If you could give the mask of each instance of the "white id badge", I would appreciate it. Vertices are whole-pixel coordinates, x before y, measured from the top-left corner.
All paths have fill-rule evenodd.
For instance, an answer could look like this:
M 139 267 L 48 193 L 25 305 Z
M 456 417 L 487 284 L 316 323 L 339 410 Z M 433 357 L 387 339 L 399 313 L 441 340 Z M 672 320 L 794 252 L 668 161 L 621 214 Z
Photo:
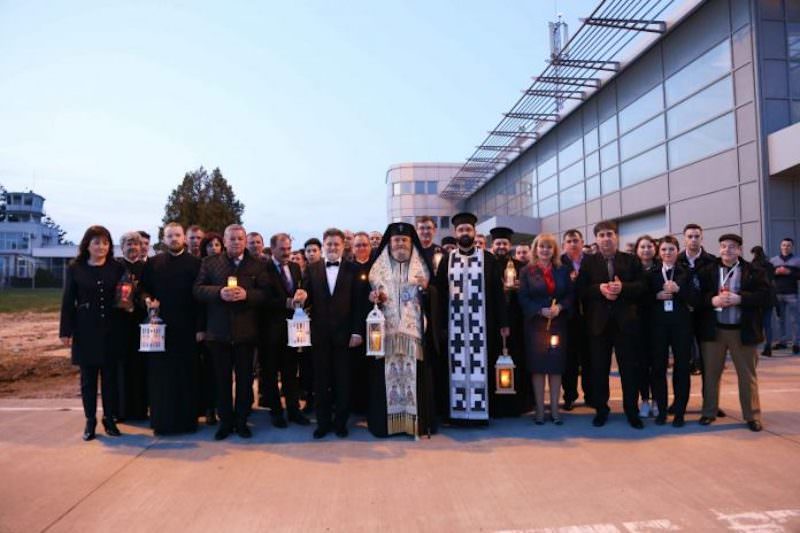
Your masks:
M 672 312 L 673 310 L 673 301 L 671 300 L 666 300 L 662 303 L 664 303 L 664 311 L 667 312 Z

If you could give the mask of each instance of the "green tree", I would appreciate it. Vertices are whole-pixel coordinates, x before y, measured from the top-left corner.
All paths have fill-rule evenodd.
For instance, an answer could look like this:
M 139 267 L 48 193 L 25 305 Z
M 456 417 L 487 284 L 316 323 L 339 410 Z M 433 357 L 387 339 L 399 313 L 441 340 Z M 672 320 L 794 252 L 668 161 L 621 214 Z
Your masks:
M 200 226 L 207 231 L 222 232 L 226 226 L 236 223 L 241 225 L 241 219 L 244 209 L 244 205 L 236 199 L 233 189 L 223 176 L 219 168 L 215 168 L 210 175 L 204 167 L 186 173 L 182 181 L 172 192 L 165 207 L 165 214 L 162 220 L 164 225 L 170 222 L 177 222 L 186 227 L 195 224 Z M 163 235 L 163 225 L 159 230 L 159 241 Z

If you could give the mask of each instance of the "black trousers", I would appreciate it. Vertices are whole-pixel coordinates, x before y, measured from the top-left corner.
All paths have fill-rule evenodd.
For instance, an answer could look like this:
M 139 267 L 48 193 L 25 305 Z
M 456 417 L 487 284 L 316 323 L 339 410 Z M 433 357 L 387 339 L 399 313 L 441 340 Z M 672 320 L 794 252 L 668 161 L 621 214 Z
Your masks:
M 314 347 L 313 355 L 314 359 L 314 384 L 315 404 L 318 427 L 327 431 L 334 425 L 337 430 L 345 428 L 349 417 L 350 401 L 350 384 L 351 374 L 349 349 L 345 346 L 333 346 L 329 343 L 317 343 Z M 335 404 L 335 423 L 333 419 L 333 408 Z
M 604 331 L 599 335 L 592 335 L 590 344 L 592 375 L 592 396 L 593 406 L 598 413 L 608 413 L 610 409 L 608 403 L 610 395 L 609 382 L 609 376 L 611 365 L 612 349 L 616 357 L 621 380 L 623 395 L 623 407 L 625 415 L 629 418 L 638 417 L 638 366 L 637 345 L 638 331 L 622 331 L 615 321 L 609 321 Z
M 197 394 L 199 404 L 198 408 L 199 414 L 204 415 L 207 411 L 216 409 L 216 378 L 213 359 L 205 341 L 198 344 L 200 369 L 198 382 L 200 389 Z
M 80 385 L 82 401 L 85 415 L 87 419 L 96 419 L 98 375 L 101 379 L 101 392 L 104 418 L 118 417 L 118 401 L 117 362 L 111 362 L 101 366 L 85 365 L 80 365 Z
M 250 408 L 252 396 L 252 385 L 254 346 L 250 344 L 236 344 L 208 341 L 207 345 L 214 364 L 218 413 L 223 426 L 232 427 L 234 423 L 239 424 L 246 423 Z M 235 404 L 232 395 L 232 374 L 235 370 L 235 385 L 236 393 Z
M 691 379 L 690 373 L 691 347 L 693 340 L 690 324 L 686 324 L 679 321 L 654 321 L 652 329 L 652 352 L 653 356 L 650 379 L 652 386 L 653 396 L 661 413 L 666 413 L 668 397 L 667 384 L 667 371 L 670 346 L 672 349 L 674 360 L 672 384 L 674 397 L 674 412 L 676 416 L 684 416 L 689 399 Z
M 565 367 L 562 379 L 563 396 L 565 401 L 574 403 L 578 398 L 578 380 L 580 376 L 581 387 L 586 405 L 592 406 L 591 396 L 592 392 L 591 359 L 585 321 L 581 317 L 569 319 L 567 326 L 567 339 L 570 341 L 566 344 Z
M 279 414 L 283 412 L 283 407 L 281 401 L 281 393 L 284 397 L 287 411 L 292 412 L 299 409 L 299 379 L 298 375 L 299 363 L 299 357 L 296 349 L 289 347 L 286 342 L 279 343 L 273 342 L 267 345 L 264 355 L 259 354 L 259 360 L 263 366 L 259 375 L 260 383 L 262 399 L 265 405 L 269 407 L 273 414 Z

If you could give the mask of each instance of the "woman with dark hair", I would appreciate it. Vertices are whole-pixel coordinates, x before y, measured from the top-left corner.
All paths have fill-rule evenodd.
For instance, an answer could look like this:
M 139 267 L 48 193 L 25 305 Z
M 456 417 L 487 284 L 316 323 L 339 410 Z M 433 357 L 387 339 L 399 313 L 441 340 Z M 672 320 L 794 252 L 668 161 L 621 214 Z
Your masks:
M 639 373 L 639 388 L 641 399 L 639 409 L 639 417 L 644 418 L 649 416 L 658 417 L 660 409 L 652 399 L 652 384 L 650 378 L 652 372 L 653 356 L 648 340 L 650 333 L 650 312 L 651 308 L 649 295 L 644 294 L 639 305 L 640 326 L 637 341 L 640 348 Z M 648 235 L 642 235 L 636 241 L 634 247 L 635 254 L 646 277 L 649 277 L 650 273 L 656 271 L 658 267 L 656 260 L 657 251 L 655 239 Z
M 203 258 L 210 256 L 220 255 L 224 250 L 223 240 L 221 235 L 215 232 L 207 232 L 201 241 L 200 248 L 200 257 Z
M 80 367 L 80 377 L 81 393 L 86 421 L 83 439 L 87 441 L 95 438 L 96 421 L 97 381 L 100 374 L 103 406 L 103 423 L 106 433 L 111 436 L 121 435 L 113 419 L 117 416 L 118 396 L 115 353 L 120 350 L 115 336 L 115 324 L 119 317 L 119 311 L 114 307 L 116 287 L 126 269 L 113 259 L 113 247 L 110 232 L 103 226 L 91 226 L 85 233 L 80 243 L 78 257 L 68 266 L 62 302 L 59 335 L 61 342 L 71 348 L 72 362 Z
M 770 288 L 770 304 L 763 309 L 763 326 L 765 341 L 764 347 L 761 355 L 769 357 L 772 356 L 772 322 L 773 310 L 776 306 L 777 300 L 776 290 L 774 281 L 775 277 L 775 267 L 766 255 L 762 246 L 754 246 L 750 251 L 753 257 L 751 263 L 765 271 Z
M 659 247 L 660 267 L 650 270 L 647 276 L 648 289 L 646 293 L 650 304 L 650 332 L 652 361 L 649 379 L 653 392 L 654 402 L 657 407 L 656 424 L 661 426 L 666 422 L 667 410 L 667 371 L 670 347 L 674 358 L 673 373 L 674 415 L 672 426 L 682 428 L 690 390 L 690 369 L 692 334 L 692 318 L 691 309 L 697 306 L 698 295 L 693 283 L 691 273 L 685 266 L 678 262 L 679 244 L 675 237 L 668 235 L 661 239 Z

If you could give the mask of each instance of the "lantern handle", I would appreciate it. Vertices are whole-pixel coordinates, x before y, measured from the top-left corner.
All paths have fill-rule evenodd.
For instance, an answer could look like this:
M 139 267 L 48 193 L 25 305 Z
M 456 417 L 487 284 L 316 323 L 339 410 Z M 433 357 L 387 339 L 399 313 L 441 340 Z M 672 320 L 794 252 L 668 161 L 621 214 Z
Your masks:
M 502 340 L 502 346 L 503 354 L 504 356 L 508 356 L 508 352 L 506 342 L 507 344 L 506 338 L 505 336 L 501 336 Z

